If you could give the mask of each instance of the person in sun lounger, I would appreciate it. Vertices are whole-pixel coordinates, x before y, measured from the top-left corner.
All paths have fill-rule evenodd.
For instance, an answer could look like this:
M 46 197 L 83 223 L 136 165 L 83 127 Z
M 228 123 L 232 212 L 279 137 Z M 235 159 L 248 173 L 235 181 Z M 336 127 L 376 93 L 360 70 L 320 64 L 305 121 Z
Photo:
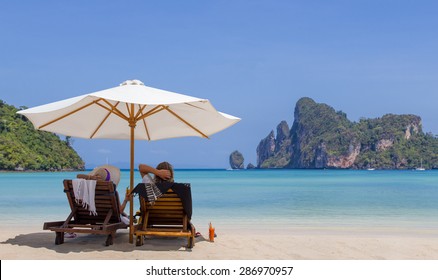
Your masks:
M 143 184 L 144 183 L 161 183 L 165 181 L 169 182 L 173 182 L 174 180 L 174 172 L 173 167 L 170 163 L 166 162 L 162 162 L 158 164 L 156 168 L 154 168 L 146 164 L 140 164 L 139 167 L 139 171 L 141 175 Z M 154 178 L 151 177 L 150 174 L 154 174 Z
M 174 180 L 174 170 L 172 165 L 168 162 L 161 162 L 154 168 L 146 164 L 140 164 L 138 169 L 142 178 L 142 184 L 149 185 L 149 189 L 147 191 L 147 196 L 154 196 L 154 198 L 149 197 L 148 201 L 153 203 L 153 201 L 164 193 L 158 189 L 155 185 L 163 185 L 171 186 L 181 189 L 183 184 L 175 183 Z M 190 206 L 187 207 L 190 217 L 191 215 L 191 195 L 190 197 Z M 196 234 L 196 237 L 200 236 L 200 233 L 195 230 Z M 153 179 L 150 174 L 154 175 Z M 138 212 L 136 215 L 141 213 Z M 192 224 L 190 225 L 194 228 Z
M 117 186 L 120 181 L 120 168 L 110 165 L 103 165 L 95 168 L 88 174 L 78 174 L 77 177 L 78 179 L 95 180 L 111 181 Z M 120 205 L 121 220 L 126 224 L 129 224 L 129 215 L 123 212 L 130 197 L 127 192 L 123 201 Z

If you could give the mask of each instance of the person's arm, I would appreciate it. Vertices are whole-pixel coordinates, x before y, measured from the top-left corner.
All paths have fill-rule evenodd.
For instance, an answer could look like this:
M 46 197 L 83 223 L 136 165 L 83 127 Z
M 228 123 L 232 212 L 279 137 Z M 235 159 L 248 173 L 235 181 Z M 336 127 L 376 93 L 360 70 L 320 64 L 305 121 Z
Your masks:
M 142 179 L 146 174 L 151 173 L 163 179 L 163 180 L 167 180 L 171 178 L 171 173 L 169 170 L 163 169 L 158 170 L 158 169 L 152 167 L 145 164 L 140 164 L 139 167 L 139 171 L 141 175 Z
M 121 214 L 124 213 L 124 209 L 125 209 L 127 203 L 129 202 L 130 198 L 130 194 L 128 193 L 126 193 L 125 198 L 120 206 L 120 208 L 119 209 Z

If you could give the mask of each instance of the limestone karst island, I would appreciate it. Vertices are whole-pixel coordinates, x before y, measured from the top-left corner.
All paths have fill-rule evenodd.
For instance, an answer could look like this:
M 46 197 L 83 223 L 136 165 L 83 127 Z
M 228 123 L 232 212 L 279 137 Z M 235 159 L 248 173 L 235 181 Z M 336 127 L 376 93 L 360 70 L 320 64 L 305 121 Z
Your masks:
M 328 168 L 335 169 L 414 169 L 421 166 L 428 170 L 438 168 L 438 138 L 430 133 L 424 133 L 422 129 L 421 117 L 414 115 L 401 115 L 387 114 L 379 118 L 368 119 L 362 118 L 357 122 L 350 121 L 342 111 L 338 111 L 326 104 L 318 103 L 310 98 L 304 97 L 296 103 L 293 123 L 290 128 L 286 121 L 281 121 L 276 129 L 276 134 L 273 129 L 259 144 L 256 149 L 257 157 L 257 168 L 285 168 L 318 169 Z M 242 168 L 243 164 L 243 155 L 236 151 L 233 156 L 242 161 L 237 161 Z M 232 165 L 230 155 L 230 164 L 232 168 L 237 167 Z

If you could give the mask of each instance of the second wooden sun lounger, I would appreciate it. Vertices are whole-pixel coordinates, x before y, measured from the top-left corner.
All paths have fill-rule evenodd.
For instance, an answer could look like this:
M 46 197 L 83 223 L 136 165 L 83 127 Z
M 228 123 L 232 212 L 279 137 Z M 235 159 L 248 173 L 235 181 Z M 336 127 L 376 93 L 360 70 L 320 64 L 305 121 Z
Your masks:
M 144 198 L 140 196 L 140 208 L 141 216 L 138 223 L 135 227 L 134 234 L 136 237 L 136 245 L 139 246 L 143 245 L 144 240 L 144 236 L 178 237 L 182 237 L 187 238 L 187 248 L 192 248 L 194 245 L 195 230 L 190 221 L 191 215 L 191 199 L 190 184 L 178 184 L 179 191 L 183 190 L 186 195 L 183 199 L 188 201 L 183 201 L 176 191 L 171 188 L 169 188 L 165 194 L 152 203 L 149 202 Z

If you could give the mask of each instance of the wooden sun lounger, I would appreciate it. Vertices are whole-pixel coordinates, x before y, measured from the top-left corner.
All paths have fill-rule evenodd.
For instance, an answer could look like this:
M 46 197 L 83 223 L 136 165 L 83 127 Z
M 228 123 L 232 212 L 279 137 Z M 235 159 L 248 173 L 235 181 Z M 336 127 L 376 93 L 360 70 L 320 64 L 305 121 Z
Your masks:
M 64 180 L 64 191 L 70 204 L 71 212 L 65 221 L 48 222 L 44 223 L 43 229 L 53 231 L 56 233 L 55 244 L 58 245 L 64 243 L 64 233 L 84 233 L 108 235 L 104 245 L 107 246 L 112 245 L 117 230 L 123 228 L 128 228 L 120 219 L 119 202 L 118 194 L 115 190 L 115 186 L 112 182 L 102 181 L 97 181 L 95 195 L 95 201 L 97 216 L 90 215 L 90 211 L 83 208 L 81 204 L 76 202 L 73 190 L 72 180 Z
M 164 195 L 157 199 L 153 205 L 147 202 L 144 198 L 140 197 L 140 208 L 141 216 L 137 225 L 135 225 L 134 234 L 136 237 L 136 246 L 142 246 L 144 241 L 144 236 L 182 237 L 188 238 L 187 248 L 192 248 L 194 245 L 195 230 L 183 208 L 182 202 L 176 193 L 169 189 Z

